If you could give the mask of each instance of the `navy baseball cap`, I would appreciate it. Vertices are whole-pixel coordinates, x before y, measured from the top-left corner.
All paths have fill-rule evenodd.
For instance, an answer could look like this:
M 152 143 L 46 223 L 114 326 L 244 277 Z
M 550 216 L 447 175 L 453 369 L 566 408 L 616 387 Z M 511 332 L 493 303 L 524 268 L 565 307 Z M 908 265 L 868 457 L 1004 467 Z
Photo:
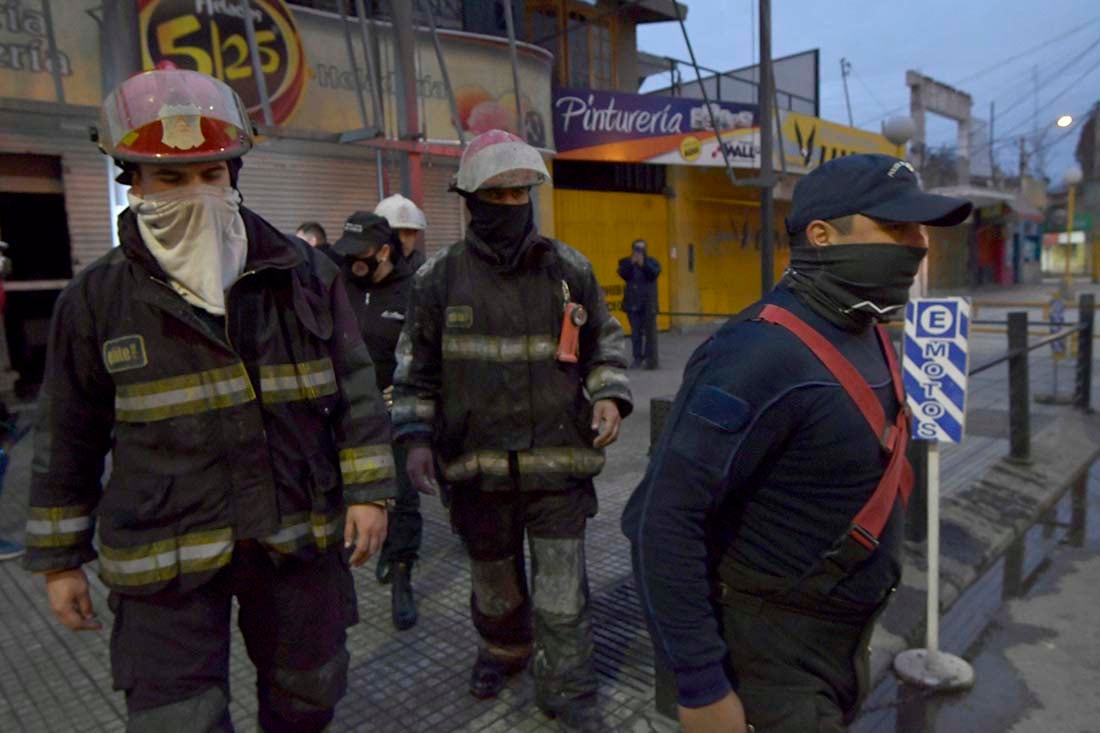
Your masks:
M 793 234 L 803 231 L 814 220 L 828 220 L 858 214 L 885 221 L 921 223 L 932 226 L 953 226 L 966 220 L 973 207 L 968 200 L 922 192 L 914 167 L 907 162 L 884 154 L 855 154 L 834 159 L 818 167 L 803 178 L 795 186 L 790 214 L 786 219 L 788 233 Z
M 361 256 L 376 247 L 380 247 L 385 244 L 391 244 L 393 240 L 392 230 L 385 218 L 374 213 L 363 211 L 357 211 L 348 218 L 344 226 L 342 236 L 333 245 L 333 250 L 342 256 Z

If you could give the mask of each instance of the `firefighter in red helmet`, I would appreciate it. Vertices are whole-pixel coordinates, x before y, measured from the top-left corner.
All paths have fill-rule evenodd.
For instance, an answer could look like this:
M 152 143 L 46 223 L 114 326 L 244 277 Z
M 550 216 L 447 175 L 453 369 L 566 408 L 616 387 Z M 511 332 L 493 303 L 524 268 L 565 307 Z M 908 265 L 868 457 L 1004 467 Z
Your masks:
M 321 731 L 329 724 L 347 679 L 346 628 L 358 620 L 350 565 L 361 565 L 385 540 L 387 503 L 394 494 L 387 413 L 376 386 L 371 363 L 335 265 L 242 206 L 236 186 L 241 157 L 253 146 L 251 123 L 237 95 L 226 84 L 196 72 L 172 69 L 144 72 L 125 81 L 104 102 L 97 142 L 123 169 L 120 180 L 130 185 L 129 206 L 118 218 L 119 246 L 78 274 L 58 298 L 50 333 L 46 374 L 39 402 L 25 566 L 44 576 L 51 607 L 61 623 L 74 630 L 99 628 L 82 565 L 96 558 L 114 616 L 111 649 L 114 687 L 125 692 L 131 730 L 232 731 L 228 710 L 230 623 L 234 597 L 239 605 L 239 625 L 257 673 L 259 727 L 265 731 Z M 107 453 L 113 458 L 108 482 L 100 485 Z

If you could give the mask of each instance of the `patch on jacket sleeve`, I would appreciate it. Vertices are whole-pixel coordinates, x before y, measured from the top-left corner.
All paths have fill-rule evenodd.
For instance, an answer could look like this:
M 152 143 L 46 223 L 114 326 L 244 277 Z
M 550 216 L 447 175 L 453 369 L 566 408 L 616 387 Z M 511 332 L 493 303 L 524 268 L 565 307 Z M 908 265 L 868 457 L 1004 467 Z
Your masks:
M 705 386 L 695 392 L 686 408 L 689 414 L 726 432 L 732 433 L 741 430 L 752 416 L 752 409 L 746 401 L 715 386 Z
M 143 337 L 136 334 L 134 335 L 127 335 L 104 342 L 102 353 L 105 366 L 109 373 L 116 373 L 145 367 L 148 363 L 147 354 Z
M 446 308 L 445 319 L 445 325 L 449 328 L 471 328 L 473 323 L 473 309 L 469 306 L 450 306 Z

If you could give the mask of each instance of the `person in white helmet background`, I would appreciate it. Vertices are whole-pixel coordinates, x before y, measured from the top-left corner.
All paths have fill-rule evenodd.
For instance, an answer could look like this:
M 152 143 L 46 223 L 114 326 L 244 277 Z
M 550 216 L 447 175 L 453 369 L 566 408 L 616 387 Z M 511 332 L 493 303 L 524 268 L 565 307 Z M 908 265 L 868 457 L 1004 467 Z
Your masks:
M 427 229 L 427 219 L 423 212 L 414 202 L 400 194 L 394 194 L 385 198 L 376 206 L 374 213 L 385 218 L 399 239 L 401 246 L 401 258 L 403 267 L 414 274 L 426 260 L 423 250 L 416 247 L 419 234 Z
M 239 625 L 256 672 L 259 728 L 270 733 L 319 732 L 328 726 L 347 685 L 346 628 L 359 620 L 350 565 L 360 565 L 382 545 L 386 532 L 386 507 L 395 495 L 387 413 L 336 265 L 304 243 L 285 236 L 242 204 L 236 185 L 242 156 L 252 148 L 252 124 L 238 95 L 219 80 L 188 70 L 164 69 L 133 75 L 106 98 L 97 132 L 99 146 L 123 168 L 118 180 L 129 186 L 129 207 L 118 216 L 119 246 L 80 272 L 58 297 L 50 331 L 45 379 L 38 403 L 25 567 L 44 576 L 51 609 L 62 624 L 75 631 L 100 629 L 82 565 L 96 559 L 114 617 L 110 659 L 114 688 L 125 692 L 129 731 L 232 731 L 229 702 L 230 624 L 236 598 Z M 112 456 L 109 482 L 100 486 L 108 451 Z
M 621 421 L 632 410 L 623 331 L 608 310 L 589 261 L 575 249 L 537 233 L 530 190 L 550 178 L 539 152 L 511 133 L 493 129 L 470 141 L 452 187 L 465 199 L 470 216 L 465 238 L 431 257 L 415 275 L 406 322 L 398 346 L 392 419 L 395 439 L 409 446 L 408 471 L 413 484 L 424 493 L 437 492 L 436 460 L 451 493 L 450 517 L 469 554 L 472 583 L 471 613 L 480 641 L 470 680 L 470 692 L 479 699 L 496 697 L 508 677 L 532 663 L 538 707 L 570 729 L 607 730 L 599 720 L 584 545 L 584 528 L 598 507 L 592 478 L 604 467 L 603 448 L 616 440 Z M 533 578 L 528 592 L 524 555 L 524 535 L 529 542 Z

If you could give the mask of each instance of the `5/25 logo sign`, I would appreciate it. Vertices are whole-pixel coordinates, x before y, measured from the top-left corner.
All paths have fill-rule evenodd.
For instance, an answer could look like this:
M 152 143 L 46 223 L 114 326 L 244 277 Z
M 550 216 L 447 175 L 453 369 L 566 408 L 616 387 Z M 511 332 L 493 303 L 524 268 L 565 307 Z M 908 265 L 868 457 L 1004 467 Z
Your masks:
M 253 66 L 248 47 L 244 13 L 251 12 L 261 70 L 265 80 L 275 124 L 282 124 L 292 116 L 304 92 L 306 69 L 302 46 L 292 15 L 282 0 L 141 0 L 139 11 L 143 61 L 144 68 L 153 69 L 160 61 L 170 61 L 179 68 L 192 69 L 215 77 L 229 84 L 241 97 L 252 116 L 261 119 L 259 89 L 253 74 Z

